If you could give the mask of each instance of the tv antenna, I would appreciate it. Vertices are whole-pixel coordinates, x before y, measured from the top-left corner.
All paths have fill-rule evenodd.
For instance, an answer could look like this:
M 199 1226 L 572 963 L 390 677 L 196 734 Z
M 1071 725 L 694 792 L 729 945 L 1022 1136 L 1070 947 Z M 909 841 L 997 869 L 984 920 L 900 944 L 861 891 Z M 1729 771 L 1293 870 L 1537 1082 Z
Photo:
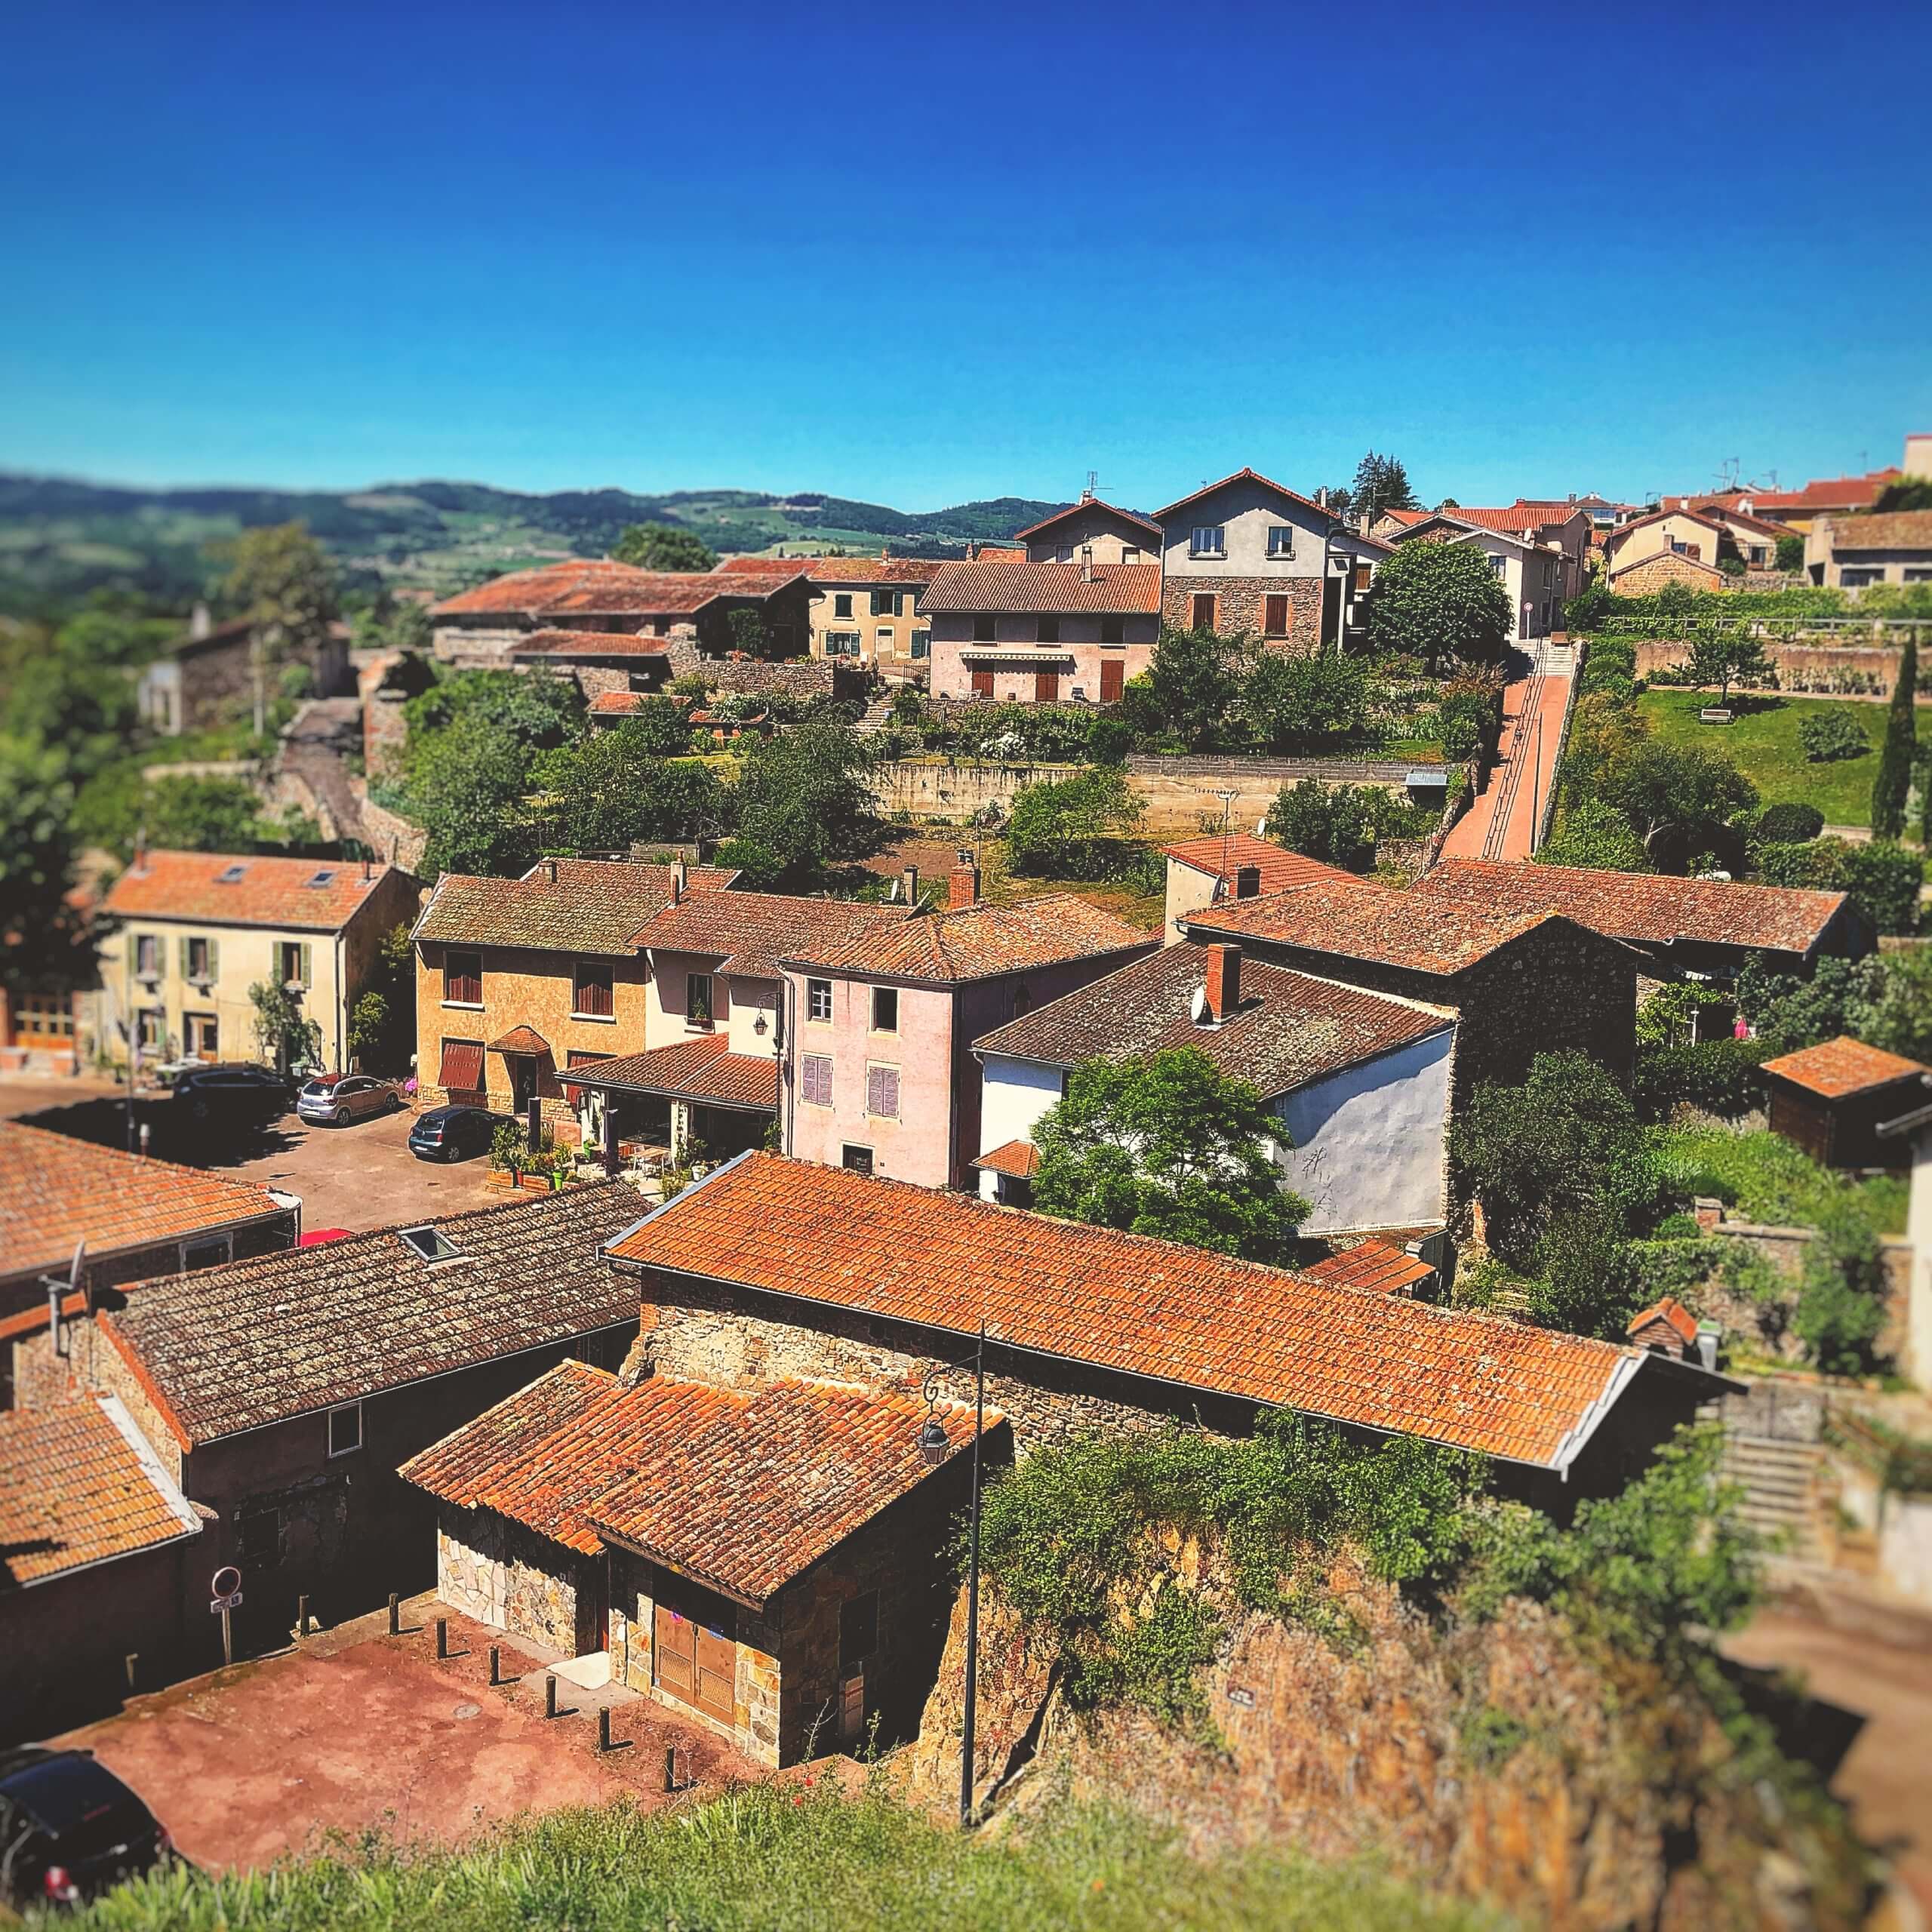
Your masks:
M 1097 469 L 1090 469 L 1087 471 L 1084 497 L 1084 500 L 1091 501 L 1097 497 Z

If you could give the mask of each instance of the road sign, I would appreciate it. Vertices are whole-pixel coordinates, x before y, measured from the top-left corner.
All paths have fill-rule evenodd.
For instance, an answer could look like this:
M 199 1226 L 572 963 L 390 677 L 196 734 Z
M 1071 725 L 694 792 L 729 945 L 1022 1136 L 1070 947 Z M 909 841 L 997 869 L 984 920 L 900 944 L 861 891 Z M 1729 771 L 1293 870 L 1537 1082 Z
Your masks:
M 211 1595 L 217 1600 L 229 1595 L 238 1595 L 242 1585 L 242 1574 L 237 1566 L 223 1565 L 214 1572 L 211 1582 Z
M 232 1610 L 241 1606 L 243 1601 L 243 1593 L 239 1589 L 228 1594 L 216 1598 L 211 1601 L 210 1607 L 211 1614 L 217 1614 Z

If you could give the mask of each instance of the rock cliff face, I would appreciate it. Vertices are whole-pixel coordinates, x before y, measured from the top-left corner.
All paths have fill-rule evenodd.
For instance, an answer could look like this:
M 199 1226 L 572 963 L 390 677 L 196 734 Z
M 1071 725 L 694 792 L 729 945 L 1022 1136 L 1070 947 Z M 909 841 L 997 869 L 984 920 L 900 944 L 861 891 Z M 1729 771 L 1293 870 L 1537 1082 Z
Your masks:
M 1366 1641 L 1346 1653 L 1301 1626 L 1229 1607 L 1229 1639 L 1204 1678 L 1208 1723 L 1191 1737 L 1133 1711 L 1075 1713 L 1062 1693 L 1051 1632 L 1028 1629 L 992 1589 L 983 1594 L 975 1787 L 995 1826 L 1058 1793 L 1125 1803 L 1169 1826 L 1200 1852 L 1276 1841 L 1324 1859 L 1372 1854 L 1448 1894 L 1489 1900 L 1558 1932 L 1644 1925 L 1680 1932 L 1855 1924 L 1862 1914 L 1863 1859 L 1847 1835 L 1783 1817 L 1768 1786 L 1726 1775 L 1732 1749 L 1708 1712 L 1669 1694 L 1648 1666 L 1606 1670 L 1585 1660 L 1559 1618 L 1522 1603 L 1485 1628 L 1441 1634 L 1385 1587 L 1343 1566 L 1329 1580 L 1366 1629 Z M 962 1596 L 918 1738 L 894 1760 L 909 1796 L 944 1814 L 958 1804 L 964 1628 Z

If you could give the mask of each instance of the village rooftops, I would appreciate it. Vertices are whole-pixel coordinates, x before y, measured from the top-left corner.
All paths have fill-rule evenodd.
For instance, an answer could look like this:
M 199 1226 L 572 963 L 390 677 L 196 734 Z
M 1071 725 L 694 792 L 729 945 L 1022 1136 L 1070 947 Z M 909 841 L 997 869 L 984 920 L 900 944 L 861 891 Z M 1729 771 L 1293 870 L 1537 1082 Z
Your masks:
M 1789 491 L 1752 492 L 1749 500 L 1754 512 L 1782 512 L 1786 514 L 1813 515 L 1836 510 L 1854 511 L 1867 509 L 1887 485 L 1900 478 L 1902 472 L 1894 466 L 1859 475 L 1810 480 L 1801 489 Z
M 777 981 L 783 977 L 777 961 L 799 946 L 835 948 L 879 929 L 894 928 L 910 916 L 909 907 L 778 894 L 734 891 L 685 896 L 677 904 L 661 906 L 632 936 L 632 946 L 656 951 L 681 952 L 717 958 L 724 975 Z
M 1158 564 L 1038 562 L 983 560 L 946 563 L 936 573 L 921 600 L 921 614 L 928 617 L 955 614 L 1072 614 L 1097 613 L 1127 615 L 1158 615 L 1161 608 L 1161 571 Z
M 752 555 L 726 557 L 717 565 L 715 574 L 777 577 L 786 581 L 802 572 L 815 584 L 832 586 L 924 586 L 941 567 L 943 559 L 902 557 L 819 556 L 786 558 Z
M 1915 1078 L 1932 1082 L 1932 1070 L 1919 1063 L 1871 1046 L 1847 1035 L 1764 1062 L 1761 1071 L 1826 1100 L 1837 1100 Z
M 87 1393 L 49 1406 L 0 1411 L 0 1594 L 197 1535 L 201 1520 L 165 1472 L 118 1398 Z
M 608 860 L 541 860 L 518 878 L 443 874 L 411 934 L 414 942 L 460 946 L 494 946 L 629 958 L 637 949 L 632 935 L 654 915 L 670 905 L 676 888 L 676 867 Z M 688 867 L 683 891 L 702 899 L 724 891 L 739 875 L 723 868 Z
M 1247 832 L 1232 832 L 1226 834 L 1203 835 L 1164 847 L 1164 857 L 1235 888 L 1241 872 L 1252 869 L 1257 879 L 1257 891 L 1247 897 L 1269 894 L 1319 877 L 1358 883 L 1358 876 L 1298 853 L 1291 852 L 1268 840 Z
M 350 861 L 150 850 L 137 851 L 133 861 L 109 887 L 100 909 L 109 918 L 189 922 L 201 925 L 270 927 L 285 931 L 338 931 L 349 924 L 395 868 Z
M 1154 937 L 1075 894 L 1051 894 L 1008 906 L 981 903 L 869 927 L 841 939 L 790 948 L 780 962 L 786 967 L 922 983 L 953 983 L 1020 972 L 1077 960 L 1151 947 Z
M 1432 526 L 1438 525 L 1457 534 L 1447 540 L 1466 541 L 1473 537 L 1484 537 L 1508 546 L 1520 552 L 1549 554 L 1558 546 L 1512 528 L 1480 525 L 1466 519 L 1460 511 L 1441 511 L 1417 515 L 1400 533 L 1400 541 L 1406 542 L 1419 537 Z
M 0 1121 L 0 1278 L 68 1269 L 77 1243 L 85 1240 L 90 1264 L 167 1242 L 189 1241 L 219 1230 L 290 1214 L 291 1207 L 260 1184 L 123 1152 L 17 1122 Z M 45 1322 L 45 1306 L 28 1312 Z
M 433 620 L 497 617 L 561 617 L 573 613 L 672 617 L 692 615 L 721 596 L 762 599 L 804 574 L 798 570 L 789 575 L 655 572 L 608 560 L 568 559 L 540 568 L 512 572 L 436 605 L 430 612 Z
M 1305 1275 L 1140 1235 L 1047 1217 L 786 1157 L 753 1152 L 735 1158 L 616 1238 L 608 1250 L 615 1267 L 641 1271 L 643 1299 L 661 1294 L 651 1273 L 677 1275 L 803 1305 L 839 1309 L 964 1342 L 984 1322 L 992 1346 L 1381 1432 L 1413 1436 L 1542 1469 L 1566 1470 L 1629 1383 L 1655 1359 L 1614 1345 L 1503 1319 L 1323 1283 Z
M 326 1244 L 139 1284 L 122 1309 L 98 1317 L 102 1332 L 125 1361 L 183 1449 L 617 1326 L 635 1312 L 635 1300 L 619 1295 L 597 1251 L 635 1220 L 638 1195 L 626 1183 L 608 1182 L 441 1218 L 419 1228 L 389 1227 Z
M 1191 1008 L 1209 966 L 1208 949 L 1192 944 L 1171 945 L 1032 1011 L 974 1041 L 974 1051 L 1068 1069 L 1096 1057 L 1124 1058 L 1187 1045 L 1201 1050 L 1225 1072 L 1251 1084 L 1266 1100 L 1453 1026 L 1454 1014 L 1349 987 L 1251 958 L 1239 963 L 1238 1004 L 1217 1023 L 1197 1023 Z
M 1496 917 L 1557 912 L 1608 937 L 1651 947 L 1684 942 L 1809 955 L 1820 947 L 1850 903 L 1843 893 L 1542 865 L 1455 859 L 1443 860 L 1406 894 L 1392 895 Z
M 954 1454 L 972 1441 L 973 1414 L 964 1407 L 793 1380 L 747 1390 L 654 1376 L 627 1389 L 611 1374 L 568 1361 L 402 1465 L 403 1478 L 457 1507 L 492 1510 L 581 1554 L 596 1555 L 613 1543 L 634 1549 L 663 1566 L 758 1607 L 935 1472 L 918 1445 L 928 1414 L 944 1427 Z M 989 1412 L 989 1434 L 1004 1420 Z
M 1837 555 L 1884 551 L 1932 549 L 1932 510 L 1916 510 L 1834 518 L 1830 523 L 1831 549 Z
M 1447 506 L 1433 513 L 1493 532 L 1521 535 L 1545 528 L 1561 526 L 1584 512 L 1571 504 L 1551 505 L 1520 503 L 1505 506 Z
M 1055 512 L 1029 527 L 1014 534 L 1017 542 L 1039 537 L 1067 519 L 1084 512 L 1097 512 L 1116 517 L 1139 527 L 1158 540 L 1164 534 L 1158 523 L 1142 513 L 1118 506 L 1090 496 Z

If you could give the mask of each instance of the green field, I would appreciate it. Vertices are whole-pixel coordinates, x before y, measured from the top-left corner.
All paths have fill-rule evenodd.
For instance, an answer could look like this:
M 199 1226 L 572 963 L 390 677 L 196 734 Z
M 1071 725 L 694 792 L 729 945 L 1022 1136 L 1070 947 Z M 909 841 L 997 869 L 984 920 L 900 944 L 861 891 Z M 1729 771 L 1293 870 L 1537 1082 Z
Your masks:
M 1638 699 L 1638 710 L 1657 737 L 1666 742 L 1721 752 L 1757 786 L 1763 804 L 1785 802 L 1810 804 L 1823 812 L 1828 826 L 1863 827 L 1869 824 L 1870 793 L 1886 719 L 1886 706 L 1858 700 L 1734 695 L 1730 703 L 1738 715 L 1729 726 L 1703 724 L 1700 709 L 1715 703 L 1715 694 L 1690 691 L 1651 691 Z M 1801 718 L 1828 709 L 1847 712 L 1862 726 L 1872 750 L 1863 756 L 1815 764 L 1807 761 L 1798 736 Z

